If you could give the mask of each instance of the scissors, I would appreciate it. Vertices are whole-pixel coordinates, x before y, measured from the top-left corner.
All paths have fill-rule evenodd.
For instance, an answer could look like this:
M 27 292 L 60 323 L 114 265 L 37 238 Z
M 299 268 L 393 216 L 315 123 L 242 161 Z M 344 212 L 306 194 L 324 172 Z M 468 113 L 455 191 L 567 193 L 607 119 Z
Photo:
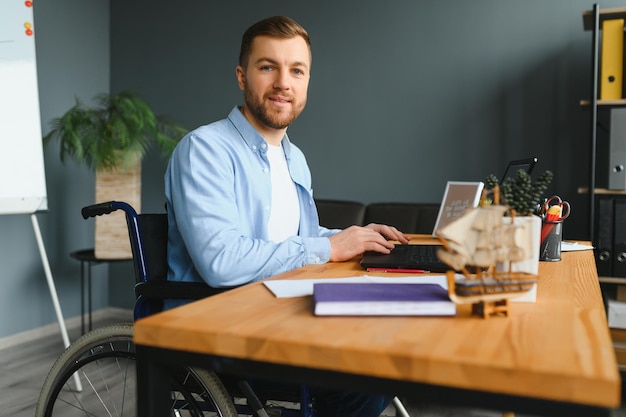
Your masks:
M 565 219 L 569 216 L 570 212 L 570 206 L 567 201 L 563 201 L 560 197 L 555 195 L 551 197 L 544 202 L 542 211 L 542 215 L 545 219 L 555 221 L 561 221 Z M 552 217 L 556 215 L 547 213 L 550 207 L 555 205 L 559 206 L 561 210 L 561 214 L 556 218 Z

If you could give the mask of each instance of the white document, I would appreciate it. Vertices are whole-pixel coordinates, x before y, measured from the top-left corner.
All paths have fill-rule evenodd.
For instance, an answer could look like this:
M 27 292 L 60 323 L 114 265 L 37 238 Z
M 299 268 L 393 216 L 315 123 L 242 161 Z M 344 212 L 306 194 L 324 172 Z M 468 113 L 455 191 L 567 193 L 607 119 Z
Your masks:
M 594 247 L 589 245 L 582 244 L 575 242 L 562 241 L 561 244 L 561 251 L 564 252 L 573 251 L 590 250 L 594 249 Z
M 374 282 L 395 283 L 433 283 L 441 285 L 447 291 L 447 281 L 445 275 L 436 275 L 426 274 L 419 276 L 411 276 L 399 278 L 395 278 L 376 276 L 370 276 L 366 275 L 354 277 L 290 280 L 268 280 L 263 282 L 266 287 L 278 298 L 285 298 L 307 296 L 313 294 L 313 283 L 330 282 L 339 283 L 343 282 L 362 283 Z
M 353 277 L 308 279 L 292 280 L 267 280 L 262 283 L 278 298 L 286 298 L 308 296 L 313 295 L 313 283 L 330 282 L 339 283 L 343 282 L 362 283 L 374 282 L 393 283 L 432 283 L 440 285 L 446 290 L 448 289 L 447 283 L 447 279 L 445 275 L 426 274 L 417 276 L 408 276 L 399 278 L 365 275 Z M 537 285 L 535 284 L 526 294 L 511 299 L 512 302 L 536 302 Z

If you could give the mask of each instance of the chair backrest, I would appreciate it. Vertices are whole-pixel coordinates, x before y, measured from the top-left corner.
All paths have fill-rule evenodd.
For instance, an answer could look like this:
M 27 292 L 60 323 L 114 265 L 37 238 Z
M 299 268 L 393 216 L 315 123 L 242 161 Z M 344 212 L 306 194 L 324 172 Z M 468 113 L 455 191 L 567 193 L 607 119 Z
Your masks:
M 163 310 L 163 297 L 148 296 L 148 291 L 155 292 L 154 285 L 160 283 L 164 285 L 167 278 L 168 267 L 167 262 L 167 248 L 168 222 L 166 213 L 150 214 L 136 214 L 133 210 L 125 209 L 132 253 L 135 276 L 135 289 L 136 301 L 134 311 L 135 320 Z M 158 291 L 163 292 L 164 288 Z
M 158 214 L 142 214 L 138 215 L 138 222 L 139 232 L 143 245 L 143 256 L 147 273 L 147 281 L 166 281 L 168 269 L 167 256 L 168 222 L 166 213 L 160 213 Z M 136 278 L 136 283 L 144 281 L 139 273 L 138 259 L 134 259 Z
M 136 280 L 135 289 L 136 300 L 135 309 L 135 320 L 162 310 L 164 299 L 183 300 L 189 300 L 202 298 L 220 293 L 229 288 L 212 288 L 204 282 L 167 281 L 168 267 L 167 253 L 168 235 L 168 218 L 166 213 L 138 215 L 133 207 L 127 203 L 118 201 L 109 201 L 83 207 L 81 213 L 84 219 L 102 215 L 106 215 L 117 210 L 122 210 L 125 214 L 132 253 Z
M 353 225 L 363 225 L 365 210 L 365 205 L 359 202 L 343 200 L 321 199 L 316 199 L 315 202 L 317 207 L 320 225 L 332 229 L 343 229 Z
M 405 233 L 428 234 L 432 234 L 436 220 L 440 205 L 433 203 L 372 203 L 367 206 L 364 220 L 364 224 L 374 223 L 385 224 L 394 226 Z
M 414 233 L 423 234 L 432 234 L 433 232 L 440 208 L 440 203 L 424 203 L 420 204 L 420 208 L 415 230 Z
M 143 214 L 137 215 L 138 243 L 133 250 L 133 260 L 136 277 L 135 293 L 136 297 L 135 312 L 136 319 L 150 315 L 163 310 L 165 300 L 194 300 L 217 294 L 227 290 L 227 288 L 212 288 L 204 282 L 167 281 L 168 269 L 167 253 L 168 235 L 168 218 L 166 213 L 158 214 Z M 141 273 L 143 263 L 145 274 Z M 132 227 L 128 230 L 132 233 Z

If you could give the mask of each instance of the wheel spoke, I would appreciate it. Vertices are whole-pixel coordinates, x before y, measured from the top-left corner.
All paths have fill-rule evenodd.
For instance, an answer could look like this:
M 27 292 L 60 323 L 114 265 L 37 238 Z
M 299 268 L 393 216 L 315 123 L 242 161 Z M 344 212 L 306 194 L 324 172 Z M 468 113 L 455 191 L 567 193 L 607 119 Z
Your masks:
M 132 324 L 110 326 L 92 331 L 72 343 L 55 363 L 44 383 L 37 406 L 36 417 L 113 417 L 134 416 L 136 412 L 136 386 L 135 349 L 132 340 Z M 238 417 L 234 405 L 220 380 L 212 373 L 201 370 L 182 369 L 172 376 L 172 416 L 201 416 Z M 76 372 L 85 382 L 85 386 L 81 393 L 71 389 L 69 383 Z

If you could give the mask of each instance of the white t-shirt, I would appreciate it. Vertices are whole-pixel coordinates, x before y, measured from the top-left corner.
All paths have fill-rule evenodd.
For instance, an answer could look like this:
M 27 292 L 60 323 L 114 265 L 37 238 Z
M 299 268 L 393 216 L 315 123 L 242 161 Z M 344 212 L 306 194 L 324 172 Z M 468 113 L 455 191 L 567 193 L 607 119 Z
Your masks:
M 282 146 L 273 146 L 269 145 L 267 154 L 270 165 L 272 198 L 271 199 L 271 211 L 268 226 L 269 240 L 276 242 L 281 242 L 290 237 L 298 234 L 300 215 L 300 209 L 296 186 L 290 175 Z

